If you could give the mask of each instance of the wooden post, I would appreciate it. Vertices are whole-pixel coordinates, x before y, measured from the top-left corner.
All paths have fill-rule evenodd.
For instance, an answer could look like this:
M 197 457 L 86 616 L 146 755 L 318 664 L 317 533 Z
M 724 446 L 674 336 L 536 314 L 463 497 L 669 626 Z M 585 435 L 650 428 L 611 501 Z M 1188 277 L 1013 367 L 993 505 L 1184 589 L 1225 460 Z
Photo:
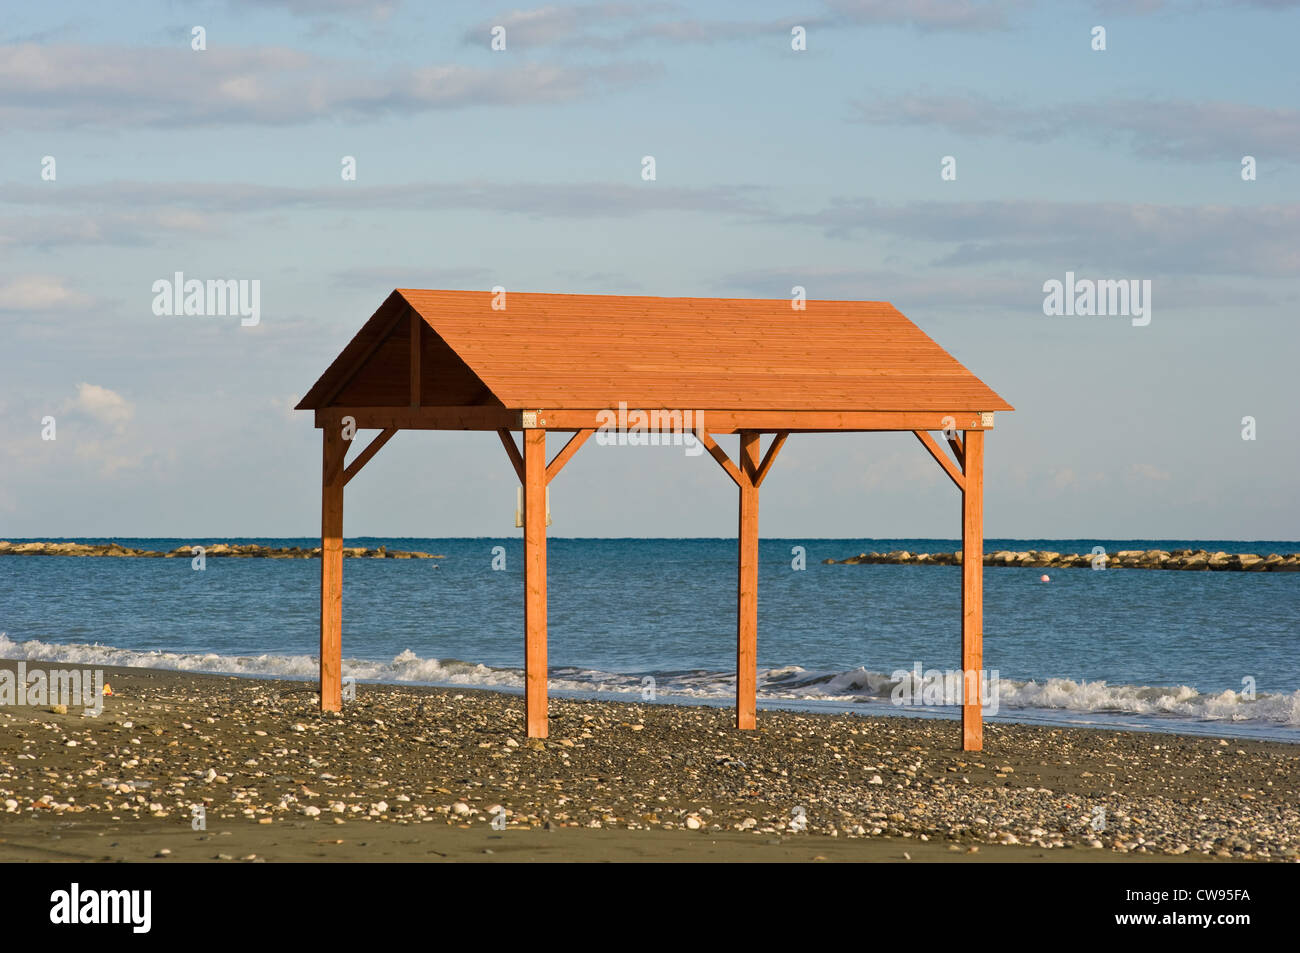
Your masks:
M 982 576 L 983 564 L 983 431 L 967 431 L 964 446 L 964 485 L 962 499 L 962 667 L 963 671 L 962 748 L 967 751 L 982 751 L 982 700 L 980 696 L 980 673 L 982 669 L 982 628 L 983 606 Z
M 525 579 L 525 698 L 527 733 L 528 738 L 545 738 L 548 734 L 547 698 L 547 639 L 546 524 L 546 430 L 527 429 L 523 431 Z
M 322 711 L 340 711 L 342 706 L 341 666 L 343 523 L 344 486 L 346 479 L 343 464 L 347 448 L 340 427 L 327 425 L 322 430 L 323 440 L 322 483 L 320 653 L 320 707 Z
M 759 465 L 760 434 L 747 431 L 740 434 L 739 469 L 743 478 L 739 489 L 739 529 L 737 647 L 737 728 L 751 730 L 756 727 L 756 669 L 758 558 L 758 489 L 756 482 Z

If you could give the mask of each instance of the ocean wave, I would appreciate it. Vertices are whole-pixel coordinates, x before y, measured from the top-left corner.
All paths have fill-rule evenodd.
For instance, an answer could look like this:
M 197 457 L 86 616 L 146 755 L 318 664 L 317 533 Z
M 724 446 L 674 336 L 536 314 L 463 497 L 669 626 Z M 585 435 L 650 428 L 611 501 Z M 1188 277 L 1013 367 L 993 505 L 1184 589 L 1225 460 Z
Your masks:
M 1202 692 L 1188 686 L 1146 686 L 1051 678 L 1043 680 L 998 680 L 998 710 L 1165 716 L 1195 721 L 1246 723 L 1300 727 L 1300 690 L 1284 693 Z M 311 680 L 318 676 L 318 659 L 309 655 L 230 655 L 136 650 L 88 643 L 57 644 L 34 640 L 16 643 L 0 632 L 0 658 L 86 666 L 112 666 Z M 857 704 L 875 702 L 888 703 L 899 689 L 915 691 L 920 687 L 911 673 L 900 679 L 861 667 L 843 671 L 819 671 L 793 666 L 759 670 L 757 687 L 760 699 Z M 703 699 L 727 699 L 735 696 L 735 673 L 698 669 L 623 673 L 571 667 L 552 668 L 547 682 L 553 691 L 647 695 Z M 364 682 L 398 683 L 514 689 L 524 688 L 523 669 L 491 666 L 457 659 L 423 658 L 406 649 L 389 661 L 344 659 L 343 674 Z

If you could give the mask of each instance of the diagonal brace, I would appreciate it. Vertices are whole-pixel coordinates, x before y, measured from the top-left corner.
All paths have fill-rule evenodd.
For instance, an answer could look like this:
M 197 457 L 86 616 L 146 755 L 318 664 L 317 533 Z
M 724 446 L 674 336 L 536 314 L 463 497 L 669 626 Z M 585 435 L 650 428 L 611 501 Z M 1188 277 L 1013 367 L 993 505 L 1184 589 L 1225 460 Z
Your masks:
M 753 484 L 757 489 L 762 483 L 789 435 L 789 432 L 778 432 L 771 443 L 758 468 L 753 480 Z
M 964 475 L 942 449 L 927 431 L 912 431 L 939 464 L 940 464 L 956 486 L 964 492 L 966 484 Z
M 696 428 L 694 432 L 697 438 L 734 481 L 738 487 L 746 487 L 748 477 L 742 473 L 736 465 L 703 428 Z
M 577 451 L 594 432 L 593 427 L 576 431 L 563 448 L 558 452 L 553 460 L 547 465 L 545 473 L 545 480 L 548 485 Z
M 351 464 L 347 465 L 344 471 L 343 480 L 345 486 L 364 467 L 391 438 L 397 432 L 397 428 L 385 428 L 361 451 Z
M 521 485 L 526 485 L 524 461 L 511 431 L 505 428 L 500 428 L 497 432 L 517 474 Z
M 953 430 L 944 432 L 949 445 L 953 450 L 960 468 L 965 472 L 965 449 L 964 444 L 960 435 L 957 431 Z

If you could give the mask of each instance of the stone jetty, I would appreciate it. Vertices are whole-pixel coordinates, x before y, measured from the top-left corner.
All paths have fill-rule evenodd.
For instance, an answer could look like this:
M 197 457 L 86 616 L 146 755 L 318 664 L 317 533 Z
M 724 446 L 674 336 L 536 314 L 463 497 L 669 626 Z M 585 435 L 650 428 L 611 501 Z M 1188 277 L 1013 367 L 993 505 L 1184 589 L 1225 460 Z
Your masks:
M 192 558 L 195 554 L 194 547 L 201 547 L 206 558 L 320 558 L 322 548 L 274 547 L 256 544 L 194 542 L 166 552 L 128 548 L 117 543 L 93 544 L 70 542 L 20 542 L 0 541 L 0 556 L 14 556 L 18 555 L 41 556 L 171 558 Z M 343 557 L 354 558 L 425 559 L 439 559 L 443 556 L 421 552 L 388 550 L 384 545 L 374 549 L 363 547 L 344 547 Z
M 1300 553 L 1257 555 L 1182 549 L 1168 551 L 1154 550 L 1124 550 L 1112 553 L 1065 554 L 1049 551 L 1001 551 L 983 554 L 984 566 L 1034 568 L 1082 568 L 1139 569 L 1205 571 L 1300 572 Z M 887 553 L 863 553 L 840 560 L 826 559 L 823 564 L 861 565 L 866 564 L 961 565 L 962 552 L 913 553 L 906 551 L 894 551 Z

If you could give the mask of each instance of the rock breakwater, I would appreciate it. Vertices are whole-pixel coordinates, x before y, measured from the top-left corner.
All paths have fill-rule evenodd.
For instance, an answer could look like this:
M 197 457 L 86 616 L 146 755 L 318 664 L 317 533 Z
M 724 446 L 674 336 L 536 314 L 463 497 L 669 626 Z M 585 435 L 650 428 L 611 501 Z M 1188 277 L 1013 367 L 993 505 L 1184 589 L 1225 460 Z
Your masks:
M 1300 572 L 1300 554 L 1242 554 L 1183 549 L 1168 550 L 1124 550 L 1113 553 L 1101 551 L 1085 554 L 1065 554 L 1049 551 L 1001 551 L 983 554 L 984 566 L 1034 568 L 1085 568 L 1205 571 Z M 863 553 L 840 560 L 826 559 L 823 564 L 859 565 L 866 564 L 961 565 L 962 552 L 913 553 L 906 551 L 894 551 L 887 553 Z
M 320 558 L 322 548 L 286 547 L 272 547 L 259 544 L 217 543 L 213 544 L 194 542 L 166 552 L 129 548 L 116 543 L 94 544 L 71 542 L 20 542 L 0 541 L 0 556 L 26 555 L 33 556 L 120 557 L 155 558 L 192 558 L 195 554 L 195 547 L 202 547 L 204 556 L 211 558 Z M 349 558 L 438 559 L 442 556 L 421 552 L 388 550 L 384 545 L 377 548 L 344 547 L 343 556 Z

